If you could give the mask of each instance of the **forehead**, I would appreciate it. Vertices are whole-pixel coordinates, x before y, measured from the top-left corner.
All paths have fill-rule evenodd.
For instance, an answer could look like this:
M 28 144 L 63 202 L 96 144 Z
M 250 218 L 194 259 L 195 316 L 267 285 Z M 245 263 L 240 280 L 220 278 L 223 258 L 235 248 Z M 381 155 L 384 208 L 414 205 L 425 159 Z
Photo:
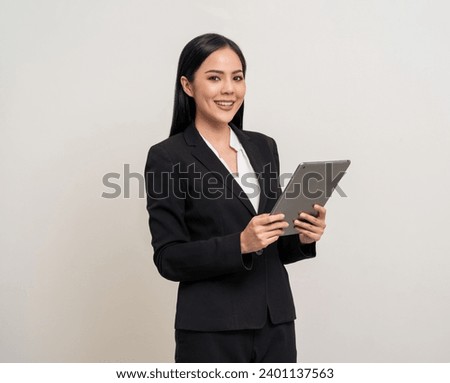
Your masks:
M 242 64 L 237 54 L 229 47 L 225 47 L 215 51 L 206 58 L 203 62 L 199 68 L 199 70 L 205 71 L 214 69 L 221 70 L 228 70 L 233 71 L 238 70 L 242 70 Z

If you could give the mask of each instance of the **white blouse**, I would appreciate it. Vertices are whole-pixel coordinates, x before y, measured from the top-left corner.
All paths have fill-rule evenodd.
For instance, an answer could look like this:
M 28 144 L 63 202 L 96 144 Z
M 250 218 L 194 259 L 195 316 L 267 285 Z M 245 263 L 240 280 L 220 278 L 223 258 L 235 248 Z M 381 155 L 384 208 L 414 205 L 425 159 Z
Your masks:
M 254 208 L 256 213 L 258 213 L 258 209 L 260 197 L 260 189 L 257 177 L 245 151 L 238 138 L 232 129 L 230 128 L 230 147 L 237 151 L 237 173 L 232 173 L 224 159 L 222 159 L 216 149 L 200 134 L 204 141 L 224 165 L 240 186 L 247 195 Z

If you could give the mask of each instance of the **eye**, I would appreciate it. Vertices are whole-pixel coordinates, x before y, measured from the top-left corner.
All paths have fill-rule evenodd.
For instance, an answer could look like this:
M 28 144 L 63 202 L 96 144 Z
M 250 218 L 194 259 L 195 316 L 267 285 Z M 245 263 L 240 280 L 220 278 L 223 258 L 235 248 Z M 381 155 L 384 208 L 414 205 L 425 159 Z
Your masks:
M 234 79 L 236 81 L 240 81 L 244 80 L 243 76 L 235 76 Z
M 208 77 L 209 80 L 215 81 L 219 81 L 220 79 L 220 77 L 218 76 L 214 76 L 216 75 Z

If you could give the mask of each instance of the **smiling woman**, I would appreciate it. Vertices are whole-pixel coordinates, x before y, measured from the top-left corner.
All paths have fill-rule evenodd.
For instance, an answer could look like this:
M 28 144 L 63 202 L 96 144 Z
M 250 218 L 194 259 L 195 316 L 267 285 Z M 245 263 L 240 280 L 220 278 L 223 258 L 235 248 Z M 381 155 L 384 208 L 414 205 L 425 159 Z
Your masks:
M 176 343 L 175 362 L 296 362 L 296 349 L 294 320 L 296 316 L 289 281 L 284 264 L 315 257 L 315 242 L 321 238 L 325 227 L 325 209 L 317 205 L 318 218 L 307 214 L 304 222 L 294 221 L 298 234 L 281 236 L 288 225 L 283 214 L 268 215 L 282 191 L 279 185 L 279 162 L 277 148 L 274 139 L 260 133 L 242 130 L 242 120 L 246 86 L 245 81 L 246 63 L 242 52 L 234 42 L 221 35 L 208 34 L 192 39 L 181 52 L 178 68 L 174 110 L 170 138 L 150 147 L 145 172 L 149 220 L 155 263 L 161 275 L 170 280 L 179 281 L 175 334 Z
M 171 136 L 184 130 L 189 123 L 191 123 L 196 116 L 196 105 L 194 99 L 186 93 L 182 83 L 183 81 L 191 83 L 194 82 L 195 76 L 201 73 L 199 69 L 210 56 L 219 50 L 232 50 L 239 59 L 239 63 L 235 69 L 241 72 L 239 73 L 244 80 L 246 71 L 246 61 L 238 45 L 231 40 L 216 34 L 205 34 L 194 39 L 185 46 L 181 53 L 178 65 L 175 87 L 175 95 L 174 110 L 170 134 Z M 244 107 L 242 103 L 241 106 L 232 118 L 231 122 L 239 128 L 242 128 L 242 122 Z M 210 74 L 211 81 L 215 80 L 219 80 L 219 76 L 222 75 L 220 68 L 211 67 L 205 70 L 220 71 L 211 73 Z
M 211 134 L 211 130 L 216 131 L 219 129 L 228 129 L 228 125 L 242 105 L 244 99 L 246 88 L 242 64 L 237 54 L 231 49 L 227 47 L 214 52 L 202 63 L 192 81 L 189 81 L 187 77 L 183 76 L 181 78 L 182 87 L 186 94 L 194 99 L 196 107 L 196 127 L 207 139 Z
M 214 52 L 201 64 L 192 81 L 182 75 L 180 80 L 185 93 L 194 99 L 196 107 L 195 125 L 200 134 L 215 148 L 233 174 L 237 173 L 237 155 L 236 150 L 228 145 L 229 139 L 225 141 L 221 139 L 224 135 L 229 137 L 229 123 L 241 107 L 245 96 L 246 86 L 241 62 L 237 54 L 231 49 L 227 47 Z

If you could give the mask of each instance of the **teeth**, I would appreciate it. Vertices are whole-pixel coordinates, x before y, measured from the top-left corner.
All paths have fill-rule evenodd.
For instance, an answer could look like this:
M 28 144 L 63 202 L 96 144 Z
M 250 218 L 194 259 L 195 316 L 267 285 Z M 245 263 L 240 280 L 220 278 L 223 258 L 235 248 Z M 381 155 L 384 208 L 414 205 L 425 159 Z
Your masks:
M 230 101 L 229 102 L 223 101 L 216 101 L 217 104 L 221 106 L 232 106 L 234 102 Z

